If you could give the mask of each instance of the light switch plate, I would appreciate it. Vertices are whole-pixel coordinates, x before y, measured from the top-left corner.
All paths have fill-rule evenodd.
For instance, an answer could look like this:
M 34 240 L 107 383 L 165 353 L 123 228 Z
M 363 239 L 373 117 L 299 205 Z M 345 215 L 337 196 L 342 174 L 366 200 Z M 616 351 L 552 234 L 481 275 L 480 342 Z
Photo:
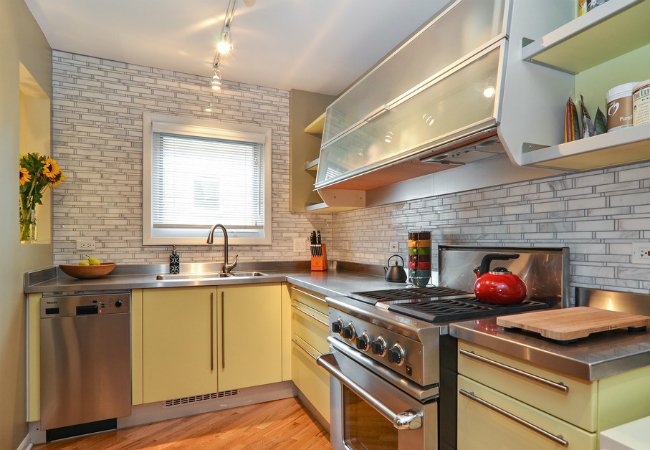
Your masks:
M 636 242 L 632 244 L 632 263 L 643 264 L 650 264 L 650 242 Z

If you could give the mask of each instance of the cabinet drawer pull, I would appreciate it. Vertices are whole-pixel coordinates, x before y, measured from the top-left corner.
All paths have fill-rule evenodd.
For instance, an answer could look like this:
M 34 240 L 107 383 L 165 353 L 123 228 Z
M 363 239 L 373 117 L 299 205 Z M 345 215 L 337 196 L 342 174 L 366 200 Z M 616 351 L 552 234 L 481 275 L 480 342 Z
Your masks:
M 300 343 L 301 339 L 297 337 L 292 337 L 292 342 L 310 357 L 315 361 L 317 361 L 320 356 L 321 355 L 316 355 L 307 349 L 306 347 L 312 347 L 307 344 L 304 344 Z
M 326 303 L 326 300 L 322 298 L 292 286 L 291 285 L 290 289 L 299 293 L 307 296 L 317 300 L 323 303 Z
M 210 293 L 210 363 L 211 371 L 215 370 L 214 369 L 214 293 Z
M 460 349 L 459 352 L 463 355 L 468 357 L 505 370 L 530 379 L 568 394 L 570 388 L 562 383 L 558 383 L 522 370 L 479 355 L 475 353 Z
M 486 407 L 491 410 L 500 414 L 516 422 L 550 440 L 564 447 L 568 447 L 569 443 L 561 435 L 559 436 L 553 434 L 497 406 L 471 393 L 460 388 L 459 393 L 464 396 Z
M 224 316 L 225 310 L 224 292 L 222 290 L 221 295 L 221 362 L 222 370 L 225 369 L 225 333 L 224 328 L 225 320 Z
M 319 318 L 313 313 L 306 309 L 308 307 L 302 307 L 298 305 L 294 304 L 293 303 L 292 308 L 300 312 L 321 324 L 326 327 L 329 328 L 329 326 L 327 322 Z

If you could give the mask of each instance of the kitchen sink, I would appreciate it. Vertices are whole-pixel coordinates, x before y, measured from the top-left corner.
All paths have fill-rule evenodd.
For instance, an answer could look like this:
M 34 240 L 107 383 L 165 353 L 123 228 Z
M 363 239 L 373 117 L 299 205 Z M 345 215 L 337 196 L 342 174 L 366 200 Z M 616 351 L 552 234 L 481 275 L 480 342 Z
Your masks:
M 254 277 L 267 276 L 267 274 L 259 272 L 253 271 L 249 272 L 231 272 L 230 275 L 234 277 Z
M 165 281 L 192 280 L 203 280 L 216 279 L 230 277 L 232 274 L 228 274 L 219 272 L 217 273 L 194 273 L 166 274 L 160 274 L 156 275 L 156 279 Z
M 267 274 L 255 271 L 248 272 L 239 272 L 223 273 L 219 272 L 215 273 L 191 273 L 169 274 L 160 274 L 156 275 L 156 280 L 169 281 L 194 280 L 210 280 L 233 277 L 241 278 L 248 277 L 260 277 L 267 276 Z

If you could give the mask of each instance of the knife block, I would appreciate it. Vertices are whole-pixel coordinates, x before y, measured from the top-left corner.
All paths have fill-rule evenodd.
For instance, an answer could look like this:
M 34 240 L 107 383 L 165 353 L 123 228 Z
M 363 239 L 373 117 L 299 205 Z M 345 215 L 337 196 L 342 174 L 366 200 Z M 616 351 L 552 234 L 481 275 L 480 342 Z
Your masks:
M 322 251 L 322 255 L 314 256 L 311 257 L 311 271 L 327 271 L 328 267 L 326 251 L 326 244 L 321 244 Z

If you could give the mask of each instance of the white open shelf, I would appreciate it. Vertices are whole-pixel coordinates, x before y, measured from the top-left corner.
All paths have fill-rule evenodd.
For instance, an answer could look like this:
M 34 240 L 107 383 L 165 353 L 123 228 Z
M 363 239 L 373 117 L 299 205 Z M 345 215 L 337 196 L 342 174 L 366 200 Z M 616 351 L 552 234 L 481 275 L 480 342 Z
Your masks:
M 522 165 L 528 165 L 567 170 L 585 170 L 633 163 L 650 160 L 650 124 L 646 124 L 614 131 L 599 135 L 527 152 L 522 155 Z
M 556 29 L 526 46 L 522 50 L 523 59 L 554 67 L 564 71 L 576 74 L 650 43 L 649 21 L 650 17 L 650 0 L 609 0 L 608 2 Z

